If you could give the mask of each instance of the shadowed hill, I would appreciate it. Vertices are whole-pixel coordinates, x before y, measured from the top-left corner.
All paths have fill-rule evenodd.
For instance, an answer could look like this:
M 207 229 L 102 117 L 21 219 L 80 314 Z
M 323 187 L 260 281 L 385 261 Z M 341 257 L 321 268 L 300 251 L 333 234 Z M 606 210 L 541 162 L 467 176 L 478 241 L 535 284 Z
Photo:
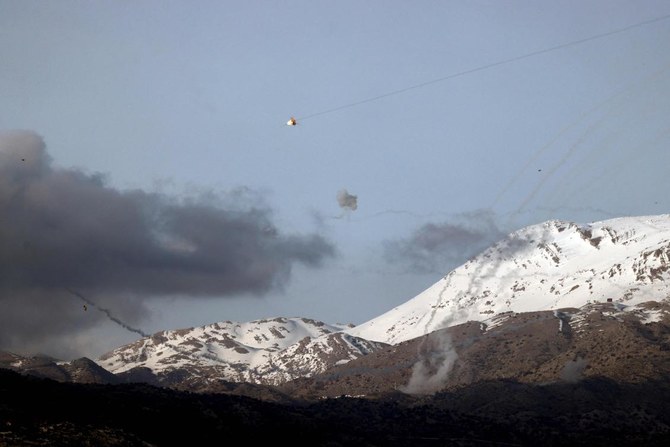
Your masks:
M 652 445 L 667 445 L 670 439 L 670 388 L 667 382 L 651 382 L 622 384 L 606 379 L 589 379 L 574 384 L 560 383 L 544 386 L 508 381 L 485 382 L 432 396 L 414 397 L 401 394 L 388 394 L 377 399 L 336 398 L 309 403 L 297 401 L 287 404 L 278 404 L 237 396 L 189 393 L 155 387 L 143 384 L 103 385 L 63 383 L 21 375 L 7 370 L 0 370 L 0 445 L 77 445 L 118 446 L 203 445 L 238 438 L 245 443 L 289 443 L 293 445 L 327 446 L 508 445 Z

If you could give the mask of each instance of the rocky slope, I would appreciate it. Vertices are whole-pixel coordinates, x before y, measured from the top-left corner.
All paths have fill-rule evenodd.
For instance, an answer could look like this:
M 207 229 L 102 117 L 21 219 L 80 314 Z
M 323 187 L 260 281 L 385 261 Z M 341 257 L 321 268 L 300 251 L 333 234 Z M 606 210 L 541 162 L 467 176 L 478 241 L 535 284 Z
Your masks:
M 101 367 L 93 361 L 87 358 L 82 358 L 67 362 L 58 361 L 49 357 L 39 356 L 25 357 L 12 353 L 0 351 L 0 368 L 8 369 L 34 376 L 51 379 L 63 382 L 92 383 L 102 383 L 109 384 L 118 383 L 122 380 L 115 375 Z
M 479 322 L 464 323 L 389 347 L 312 377 L 299 379 L 284 385 L 281 389 L 288 394 L 312 398 L 343 396 L 377 396 L 392 392 L 423 393 L 457 389 L 488 381 L 507 380 L 536 385 L 555 383 L 576 383 L 583 380 L 604 378 L 620 383 L 635 383 L 665 381 L 670 377 L 670 302 L 667 297 L 659 302 L 649 302 L 634 306 L 626 306 L 616 303 L 600 303 L 558 310 L 505 314 L 489 321 L 489 325 Z
M 304 402 L 294 401 L 280 404 L 218 394 L 187 393 L 140 384 L 126 385 L 98 385 L 63 383 L 23 376 L 0 369 L 0 446 L 52 446 L 56 445 L 117 446 L 206 445 L 236 438 L 251 445 L 286 444 L 293 446 L 423 446 L 446 445 L 469 446 L 509 445 L 596 446 L 667 446 L 670 439 L 670 388 L 666 382 L 624 384 L 605 379 L 586 379 L 577 383 L 557 383 L 539 386 L 509 381 L 490 381 L 429 396 L 412 396 L 393 394 L 377 399 L 341 398 Z

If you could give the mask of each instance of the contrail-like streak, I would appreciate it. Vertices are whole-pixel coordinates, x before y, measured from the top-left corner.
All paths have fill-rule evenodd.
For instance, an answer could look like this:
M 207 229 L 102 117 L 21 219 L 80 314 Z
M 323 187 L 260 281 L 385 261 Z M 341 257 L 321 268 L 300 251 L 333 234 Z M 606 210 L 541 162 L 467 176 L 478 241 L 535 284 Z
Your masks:
M 573 122 L 562 130 L 547 144 L 534 154 L 517 174 L 513 176 L 504 188 L 500 191 L 489 208 L 493 208 L 510 188 L 535 161 L 569 131 L 581 124 L 582 120 L 600 110 L 604 110 L 603 115 L 597 120 L 586 128 L 559 161 L 545 171 L 537 184 L 521 203 L 514 212 L 509 215 L 507 227 L 511 226 L 512 219 L 521 214 L 544 186 L 560 168 L 568 162 L 578 150 L 588 151 L 589 155 L 596 152 L 597 148 L 590 148 L 585 144 L 596 132 L 602 128 L 602 124 L 608 122 L 612 116 L 620 112 L 621 106 L 615 109 L 612 104 L 616 101 L 629 100 L 633 95 L 638 94 L 651 84 L 662 80 L 662 76 L 666 74 L 670 66 L 666 65 L 640 81 L 630 84 L 584 112 Z M 583 171 L 592 170 L 590 163 L 584 163 L 579 167 Z M 591 173 L 589 184 L 595 182 L 595 178 Z M 604 214 L 614 217 L 611 213 L 603 211 Z M 554 190 L 552 197 L 555 197 L 558 190 Z M 572 182 L 564 181 L 564 184 L 572 185 Z M 637 157 L 638 152 L 632 151 Z
M 298 121 L 303 121 L 310 118 L 331 113 L 345 109 L 372 102 L 391 96 L 397 95 L 409 91 L 455 78 L 486 70 L 543 54 L 577 45 L 625 32 L 633 29 L 669 19 L 670 15 L 665 15 L 659 17 L 637 23 L 621 28 L 583 38 L 521 55 L 501 60 L 431 80 L 354 102 L 307 115 L 297 118 Z
M 138 334 L 144 337 L 149 337 L 149 335 L 144 332 L 140 329 L 134 328 L 128 325 L 114 316 L 109 309 L 104 308 L 100 306 L 96 303 L 88 299 L 81 294 L 69 288 L 65 288 L 66 291 L 79 298 L 87 304 L 91 306 L 104 313 L 109 319 L 117 324 L 127 330 Z

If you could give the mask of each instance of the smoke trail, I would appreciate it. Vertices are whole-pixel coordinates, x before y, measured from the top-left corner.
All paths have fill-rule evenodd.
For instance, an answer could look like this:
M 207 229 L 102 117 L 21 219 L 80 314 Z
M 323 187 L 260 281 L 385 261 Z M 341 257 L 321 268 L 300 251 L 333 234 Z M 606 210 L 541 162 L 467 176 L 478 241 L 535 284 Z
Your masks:
M 670 15 L 665 15 L 606 32 L 543 49 L 491 63 L 438 78 L 389 92 L 365 99 L 331 108 L 297 118 L 298 122 L 315 117 L 328 114 L 349 108 L 368 103 L 416 89 L 475 73 L 540 55 L 578 45 L 595 40 L 626 32 L 633 29 L 669 19 Z
M 631 96 L 638 94 L 652 83 L 658 82 L 662 75 L 668 71 L 669 66 L 666 65 L 640 81 L 630 84 L 584 112 L 573 122 L 561 130 L 552 140 L 537 151 L 533 155 L 520 170 L 501 190 L 492 203 L 491 208 L 497 204 L 504 195 L 530 166 L 545 152 L 556 143 L 570 130 L 576 127 L 586 118 L 593 115 L 600 110 L 606 110 L 599 119 L 587 127 L 557 162 L 552 165 L 549 169 L 545 169 L 541 178 L 535 187 L 525 197 L 515 211 L 510 216 L 510 220 L 521 213 L 543 188 L 556 172 L 568 162 L 578 150 L 584 146 L 586 141 L 602 127 L 603 123 L 611 119 L 620 109 L 616 108 L 616 102 L 628 101 Z M 582 163 L 582 169 L 591 171 L 594 165 L 587 163 Z M 592 147 L 590 152 L 596 150 Z M 600 159 L 595 162 L 600 163 Z M 571 182 L 562 182 L 568 184 Z
M 668 90 L 670 78 L 666 75 L 670 66 L 666 66 L 652 77 L 645 79 L 644 85 L 619 104 L 618 120 L 608 124 L 611 130 L 596 143 L 584 144 L 586 150 L 580 152 L 582 159 L 563 178 L 561 182 L 562 187 L 553 189 L 547 200 L 556 200 L 556 196 L 569 197 L 583 197 L 583 191 L 595 192 L 593 186 L 601 190 L 611 191 L 620 189 L 622 194 L 630 194 L 642 192 L 642 188 L 630 188 L 630 183 L 622 180 L 626 175 L 637 183 L 654 178 L 658 188 L 652 188 L 652 194 L 656 194 L 664 188 L 658 182 L 667 178 L 660 169 L 663 153 L 658 153 L 670 130 L 665 124 L 670 105 L 667 96 L 660 93 Z M 648 196 L 640 196 L 639 205 L 652 198 Z M 639 172 L 647 172 L 646 176 L 640 177 Z
M 489 208 L 493 208 L 516 182 L 524 172 L 530 168 L 539 158 L 542 155 L 566 134 L 583 122 L 583 120 L 616 100 L 633 91 L 641 85 L 646 85 L 652 80 L 660 76 L 669 67 L 664 67 L 647 78 L 642 81 L 626 87 L 617 92 L 601 102 L 583 112 L 572 122 L 557 133 L 548 143 L 543 146 L 530 157 L 523 166 L 508 182 L 499 192 Z
M 79 298 L 84 302 L 89 305 L 104 313 L 109 319 L 128 331 L 136 333 L 144 337 L 149 337 L 149 335 L 139 329 L 134 328 L 128 325 L 113 315 L 109 309 L 104 308 L 100 306 L 96 303 L 86 298 L 82 294 L 68 288 L 65 288 L 66 291 Z
M 562 129 L 547 143 L 543 146 L 530 157 L 523 166 L 507 183 L 498 193 L 494 200 L 489 207 L 491 209 L 495 207 L 502 198 L 517 181 L 541 156 L 567 133 L 583 121 L 583 119 L 590 115 L 621 94 L 620 92 L 605 101 L 580 114 L 578 118 L 567 126 Z
M 572 182 L 573 188 L 565 194 L 570 197 L 576 196 L 579 190 L 585 190 L 589 189 L 594 185 L 602 185 L 606 179 L 621 178 L 621 175 L 615 175 L 620 171 L 633 166 L 640 161 L 640 156 L 643 148 L 651 147 L 659 145 L 662 141 L 670 135 L 670 127 L 664 129 L 659 133 L 644 141 L 631 150 L 626 156 L 618 162 L 605 168 L 597 175 L 590 175 L 582 184 L 576 185 Z M 652 159 L 651 154 L 647 153 L 644 159 Z
M 603 118 L 597 123 L 589 128 L 580 138 L 576 143 L 572 145 L 568 151 L 564 154 L 562 158 L 549 169 L 547 170 L 545 175 L 540 180 L 536 186 L 531 191 L 521 203 L 512 216 L 513 217 L 518 214 L 532 201 L 542 188 L 547 181 L 553 176 L 553 174 L 565 164 L 580 145 L 596 127 L 600 123 L 605 120 Z

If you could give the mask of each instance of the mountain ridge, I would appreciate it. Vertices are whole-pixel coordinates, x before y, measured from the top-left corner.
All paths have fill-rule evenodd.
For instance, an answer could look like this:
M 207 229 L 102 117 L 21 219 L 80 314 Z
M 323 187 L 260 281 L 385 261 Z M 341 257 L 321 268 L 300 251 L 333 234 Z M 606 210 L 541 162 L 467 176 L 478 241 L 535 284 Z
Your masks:
M 42 358 L 23 359 L 8 356 L 4 363 L 13 369 L 65 381 L 142 382 L 192 391 L 228 392 L 242 389 L 237 384 L 250 384 L 247 391 L 256 395 L 272 395 L 261 386 L 281 386 L 313 377 L 323 386 L 323 377 L 336 373 L 345 378 L 352 371 L 365 371 L 368 357 L 382 370 L 401 368 L 399 375 L 380 378 L 394 382 L 374 385 L 376 379 L 360 374 L 351 385 L 360 392 L 373 385 L 388 392 L 409 384 L 413 369 L 422 368 L 428 381 L 437 376 L 436 371 L 449 372 L 463 384 L 470 380 L 531 377 L 544 380 L 556 376 L 560 364 L 547 364 L 553 373 L 533 374 L 529 369 L 541 367 L 531 359 L 521 368 L 506 367 L 504 376 L 483 376 L 476 371 L 463 372 L 464 359 L 474 355 L 468 346 L 440 335 L 451 327 L 469 334 L 467 343 L 479 343 L 494 356 L 498 355 L 488 342 L 496 331 L 515 333 L 522 322 L 535 328 L 545 346 L 554 345 L 566 365 L 583 355 L 582 349 L 606 363 L 609 354 L 584 342 L 575 351 L 565 350 L 567 337 L 577 341 L 582 331 L 598 340 L 605 320 L 613 335 L 618 324 L 634 325 L 628 341 L 649 338 L 654 353 L 670 343 L 667 339 L 668 299 L 670 292 L 670 215 L 617 218 L 585 225 L 554 220 L 522 228 L 455 269 L 415 297 L 376 318 L 355 327 L 296 317 L 280 317 L 244 322 L 224 321 L 194 328 L 161 331 L 110 351 L 96 360 L 98 371 L 89 359 L 58 363 Z M 663 363 L 652 367 L 650 378 L 666 370 Z M 432 346 L 438 357 L 426 358 L 425 346 Z M 618 375 L 614 367 L 602 370 L 604 375 Z M 323 388 L 344 391 L 336 382 Z M 512 355 L 523 357 L 525 352 L 511 350 Z M 539 349 L 526 337 L 529 349 Z M 398 349 L 407 350 L 399 357 L 395 354 Z M 595 313 L 588 310 L 605 304 Z M 487 364 L 487 370 L 501 366 Z
M 242 323 L 228 321 L 192 328 L 160 332 L 131 344 L 120 347 L 100 357 L 97 363 L 114 373 L 125 373 L 135 368 L 149 368 L 160 383 L 172 384 L 176 372 L 193 376 L 193 386 L 197 388 L 211 381 L 223 378 L 230 381 L 274 385 L 299 377 L 323 371 L 330 367 L 381 348 L 384 344 L 361 339 L 343 332 L 345 325 L 330 325 L 313 319 L 277 317 Z
M 590 302 L 610 300 L 632 305 L 670 294 L 670 214 L 656 216 L 624 217 L 581 225 L 571 222 L 553 220 L 519 229 L 452 271 L 417 296 L 379 316 L 346 331 L 351 334 L 371 340 L 394 344 L 427 334 L 435 330 L 470 321 L 486 321 L 492 317 L 510 312 L 522 312 L 557 309 L 564 307 L 580 307 Z

